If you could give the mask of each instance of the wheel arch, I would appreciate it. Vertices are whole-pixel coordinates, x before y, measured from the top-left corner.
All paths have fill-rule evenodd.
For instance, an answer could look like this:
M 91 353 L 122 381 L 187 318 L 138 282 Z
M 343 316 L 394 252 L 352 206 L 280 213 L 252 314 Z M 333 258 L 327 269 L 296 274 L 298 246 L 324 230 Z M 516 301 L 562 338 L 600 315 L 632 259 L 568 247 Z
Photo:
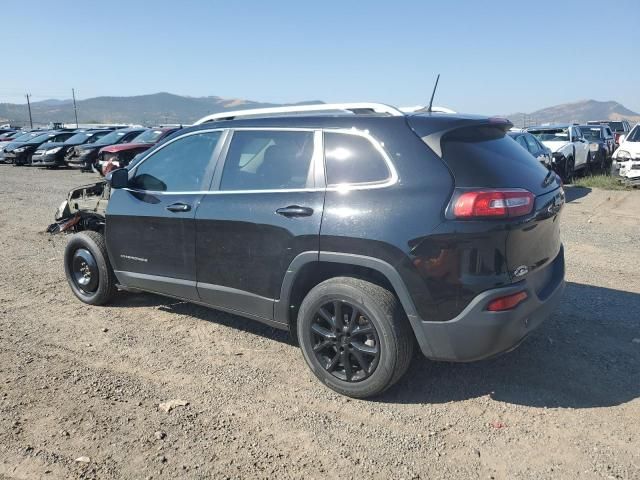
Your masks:
M 370 281 L 389 289 L 397 296 L 407 316 L 412 324 L 418 319 L 416 309 L 408 290 L 398 272 L 393 266 L 382 260 L 372 257 L 355 254 L 320 251 L 322 252 L 304 252 L 295 257 L 291 263 L 285 275 L 281 289 L 280 299 L 276 301 L 274 308 L 274 319 L 279 322 L 285 323 L 294 334 L 299 305 L 310 290 L 319 283 L 330 278 L 341 276 L 349 276 Z

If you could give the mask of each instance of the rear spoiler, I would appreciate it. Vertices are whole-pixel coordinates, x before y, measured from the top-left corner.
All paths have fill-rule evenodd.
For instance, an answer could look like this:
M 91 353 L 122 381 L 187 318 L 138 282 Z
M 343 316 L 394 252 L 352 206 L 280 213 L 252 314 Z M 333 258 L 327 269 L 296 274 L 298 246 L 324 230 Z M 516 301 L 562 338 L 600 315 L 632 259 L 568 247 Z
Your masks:
M 441 140 L 447 134 L 458 129 L 477 126 L 486 126 L 498 128 L 506 132 L 510 130 L 514 125 L 506 118 L 498 117 L 459 116 L 449 115 L 445 116 L 427 115 L 414 115 L 407 117 L 407 122 L 414 132 L 440 157 L 442 157 Z

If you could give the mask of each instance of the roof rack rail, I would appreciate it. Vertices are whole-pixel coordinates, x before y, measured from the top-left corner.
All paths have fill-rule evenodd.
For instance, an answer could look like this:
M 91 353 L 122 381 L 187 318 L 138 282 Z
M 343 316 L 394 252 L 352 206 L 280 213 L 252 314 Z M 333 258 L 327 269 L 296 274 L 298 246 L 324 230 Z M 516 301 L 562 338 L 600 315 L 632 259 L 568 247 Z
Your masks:
M 308 105 L 298 105 L 278 107 L 251 109 L 217 113 L 205 116 L 194 123 L 194 125 L 199 125 L 207 122 L 227 120 L 232 120 L 238 117 L 258 116 L 266 116 L 290 113 L 344 111 L 349 111 L 355 114 L 362 113 L 377 113 L 386 114 L 392 116 L 404 116 L 403 112 L 395 107 L 380 103 L 362 102 L 355 102 L 351 103 L 320 104 Z

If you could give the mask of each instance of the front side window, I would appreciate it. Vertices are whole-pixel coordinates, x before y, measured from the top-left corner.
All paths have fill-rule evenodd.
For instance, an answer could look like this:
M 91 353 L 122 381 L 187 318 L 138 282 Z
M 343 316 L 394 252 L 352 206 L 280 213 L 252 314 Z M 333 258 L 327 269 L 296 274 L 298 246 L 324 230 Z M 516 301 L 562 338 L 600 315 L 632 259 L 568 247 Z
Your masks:
M 360 184 L 386 181 L 390 176 L 390 171 L 381 153 L 367 137 L 357 135 L 333 132 L 325 132 L 324 136 L 325 156 L 325 166 L 328 186 L 334 186 L 344 184 Z
M 284 131 L 240 130 L 234 132 L 226 158 L 221 180 L 220 190 L 261 190 L 284 189 L 299 189 L 308 187 L 314 148 L 314 134 L 310 131 Z
M 134 176 L 131 182 L 133 188 L 150 191 L 167 192 L 183 192 L 200 191 L 204 189 L 203 183 L 206 171 L 215 148 L 221 136 L 221 132 L 205 132 L 186 136 L 178 139 L 153 153 L 136 167 Z

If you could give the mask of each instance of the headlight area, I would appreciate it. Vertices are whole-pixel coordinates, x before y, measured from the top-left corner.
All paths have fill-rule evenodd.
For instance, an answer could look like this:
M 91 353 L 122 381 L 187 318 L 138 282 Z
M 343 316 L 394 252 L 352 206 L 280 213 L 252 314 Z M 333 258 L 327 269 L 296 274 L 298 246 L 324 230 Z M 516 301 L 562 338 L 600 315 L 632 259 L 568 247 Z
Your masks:
M 42 153 L 42 155 L 50 155 L 55 154 L 62 150 L 63 147 L 56 147 L 51 149 L 45 150 Z
M 618 161 L 626 161 L 631 159 L 631 154 L 627 151 L 622 150 L 620 151 L 616 151 L 614 155 L 615 155 L 615 159 Z
M 117 162 L 119 158 L 117 153 L 105 152 L 104 154 L 103 152 L 102 160 L 105 164 L 107 162 L 111 162 L 113 163 Z
M 597 143 L 590 143 L 589 148 L 591 152 L 598 152 L 600 148 L 600 145 Z

